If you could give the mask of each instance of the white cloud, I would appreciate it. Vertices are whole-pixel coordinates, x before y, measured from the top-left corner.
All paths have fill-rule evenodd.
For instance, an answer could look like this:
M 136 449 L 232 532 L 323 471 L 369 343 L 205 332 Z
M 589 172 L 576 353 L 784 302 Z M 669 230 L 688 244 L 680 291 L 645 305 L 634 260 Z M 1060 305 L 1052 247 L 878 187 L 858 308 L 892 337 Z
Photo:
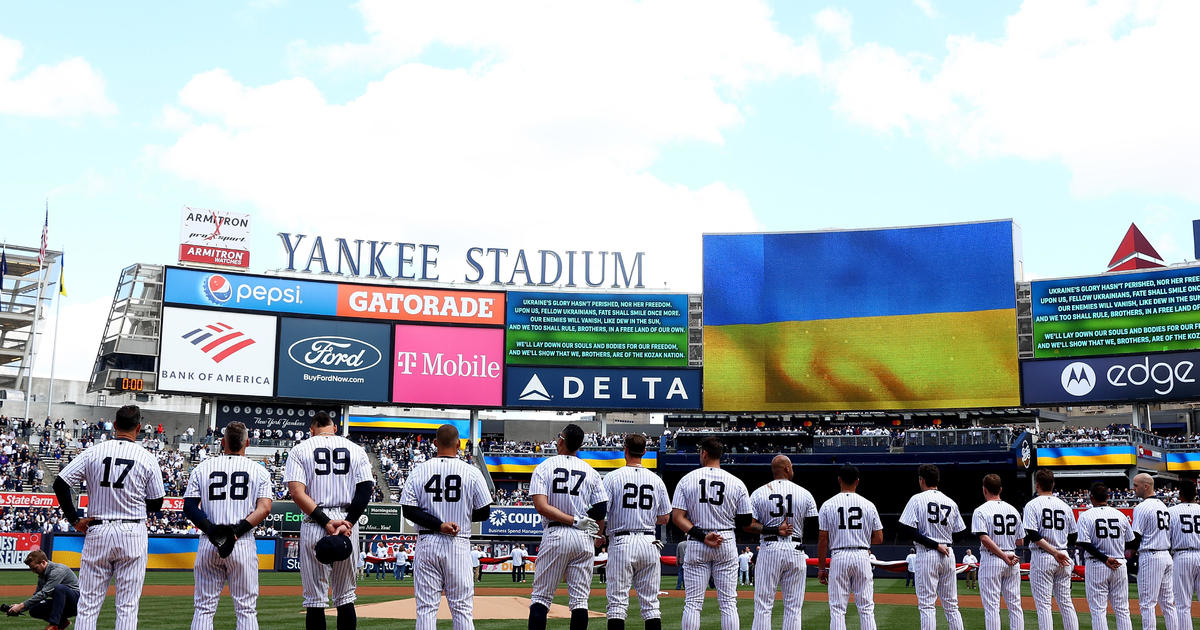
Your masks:
M 51 65 L 40 65 L 20 76 L 20 61 L 25 52 L 20 42 L 0 36 L 0 115 L 39 117 L 75 117 L 87 115 L 109 115 L 116 112 L 116 106 L 106 97 L 104 80 L 84 59 L 76 57 Z
M 719 182 L 690 187 L 665 182 L 647 172 L 665 147 L 691 142 L 721 144 L 727 130 L 742 123 L 739 90 L 757 81 L 816 72 L 819 63 L 813 43 L 797 43 L 777 31 L 766 6 L 756 2 L 670 2 L 609 2 L 601 7 L 551 2 L 525 4 L 364 2 L 361 6 L 371 38 L 368 44 L 305 49 L 307 56 L 346 72 L 365 65 L 386 68 L 381 77 L 348 103 L 331 103 L 309 79 L 299 78 L 258 86 L 245 85 L 221 69 L 197 75 L 181 91 L 171 123 L 187 125 L 173 145 L 150 151 L 165 169 L 265 211 L 274 225 L 333 235 L 443 244 L 443 280 L 461 280 L 465 267 L 454 266 L 467 246 L 646 251 L 647 285 L 669 282 L 674 289 L 699 289 L 699 233 L 757 226 L 745 196 Z M 469 68 L 443 69 L 411 60 L 434 43 L 477 52 L 479 60 Z
M 882 132 L 918 133 L 945 150 L 967 157 L 1007 156 L 1063 163 L 1072 173 L 1075 193 L 1090 196 L 1126 191 L 1173 194 L 1200 201 L 1200 153 L 1194 149 L 1200 142 L 1200 82 L 1190 80 L 1200 48 L 1195 32 L 1200 25 L 1200 4 L 1186 0 L 1106 0 L 1098 2 L 1047 0 L 1028 0 L 1007 22 L 1004 36 L 994 42 L 967 35 L 949 36 L 944 58 L 929 59 L 870 42 L 856 47 L 826 66 L 824 77 L 835 93 L 835 108 L 851 120 Z
M 938 13 L 930 0 L 913 0 L 914 5 L 926 16 L 929 18 L 934 18 L 938 17 Z
M 86 302 L 74 302 L 70 297 L 66 298 L 61 309 L 61 317 L 66 324 L 58 328 L 57 361 L 54 367 L 55 379 L 78 380 L 89 380 L 112 300 L 111 294 Z M 50 311 L 43 322 L 34 365 L 34 376 L 49 377 L 54 352 L 55 312 L 54 307 L 47 307 Z M 66 279 L 69 294 L 72 290 L 71 271 L 68 267 Z
M 850 13 L 844 9 L 828 7 L 818 12 L 814 17 L 814 22 L 819 29 L 834 38 L 843 49 L 851 46 L 852 17 Z

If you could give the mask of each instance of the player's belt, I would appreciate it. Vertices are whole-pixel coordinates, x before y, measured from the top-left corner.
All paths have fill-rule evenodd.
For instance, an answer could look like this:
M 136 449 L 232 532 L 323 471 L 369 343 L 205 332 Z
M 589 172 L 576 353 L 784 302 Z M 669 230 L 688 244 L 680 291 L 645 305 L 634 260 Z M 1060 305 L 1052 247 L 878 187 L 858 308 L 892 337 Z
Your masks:
M 1177 553 L 1185 552 L 1200 551 L 1200 548 L 1181 548 L 1179 549 L 1175 549 L 1174 552 Z
M 1165 549 L 1143 549 L 1138 551 L 1140 552 L 1138 553 L 1151 553 L 1166 552 L 1170 550 Z
M 631 530 L 629 531 L 622 531 L 611 535 L 614 537 L 619 537 L 633 535 L 644 535 L 653 536 L 655 532 L 649 531 L 643 531 Z
M 145 522 L 146 519 L 103 519 L 95 518 L 89 522 L 89 526 L 106 524 L 125 523 L 138 523 Z
M 834 548 L 829 551 L 856 550 L 864 550 L 869 551 L 871 547 L 856 546 L 854 547 L 846 547 Z
M 794 538 L 789 536 L 786 537 L 782 536 L 770 535 L 761 537 L 763 542 L 775 542 L 777 541 L 790 542 L 794 540 Z

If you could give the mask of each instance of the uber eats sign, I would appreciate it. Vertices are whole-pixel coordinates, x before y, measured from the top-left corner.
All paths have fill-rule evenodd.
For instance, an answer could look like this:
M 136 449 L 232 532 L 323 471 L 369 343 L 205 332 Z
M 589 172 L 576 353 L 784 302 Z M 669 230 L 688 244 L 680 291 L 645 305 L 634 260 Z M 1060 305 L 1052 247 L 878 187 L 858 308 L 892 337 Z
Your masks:
M 402 529 L 401 509 L 399 505 L 372 504 L 368 506 L 364 514 L 359 520 L 360 533 L 400 533 Z M 302 523 L 306 517 L 294 502 L 281 500 L 273 502 L 271 513 L 263 523 L 282 533 L 298 533 Z

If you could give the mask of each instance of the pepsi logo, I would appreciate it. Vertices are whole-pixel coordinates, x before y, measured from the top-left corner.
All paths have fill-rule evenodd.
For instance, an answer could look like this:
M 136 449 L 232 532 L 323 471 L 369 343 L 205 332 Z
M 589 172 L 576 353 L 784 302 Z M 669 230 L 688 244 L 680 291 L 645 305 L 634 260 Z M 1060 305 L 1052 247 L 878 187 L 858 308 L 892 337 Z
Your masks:
M 221 275 L 217 274 L 212 274 L 203 282 L 203 289 L 204 295 L 211 303 L 219 305 L 227 302 L 233 297 L 233 285 L 228 279 Z

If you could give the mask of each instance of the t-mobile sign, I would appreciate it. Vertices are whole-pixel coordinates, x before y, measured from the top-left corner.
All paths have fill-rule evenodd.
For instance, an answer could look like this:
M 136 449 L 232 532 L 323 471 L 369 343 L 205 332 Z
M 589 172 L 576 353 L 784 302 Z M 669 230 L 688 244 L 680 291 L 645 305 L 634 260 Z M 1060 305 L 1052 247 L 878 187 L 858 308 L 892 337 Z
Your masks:
M 468 328 L 441 326 L 396 325 L 395 332 L 392 401 L 400 404 L 478 407 L 499 407 L 502 403 L 504 329 Z

